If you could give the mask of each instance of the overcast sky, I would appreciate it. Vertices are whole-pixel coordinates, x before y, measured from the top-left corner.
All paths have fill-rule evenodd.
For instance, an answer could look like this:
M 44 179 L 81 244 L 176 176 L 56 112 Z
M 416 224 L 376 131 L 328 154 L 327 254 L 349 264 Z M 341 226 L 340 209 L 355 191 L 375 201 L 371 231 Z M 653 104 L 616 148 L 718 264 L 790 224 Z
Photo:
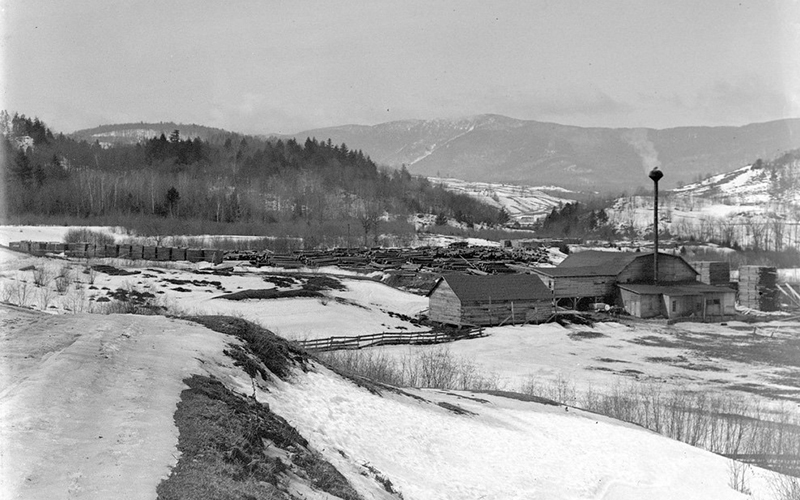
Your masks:
M 581 126 L 666 128 L 687 125 L 736 125 L 800 116 L 800 5 L 798 1 L 655 0 L 385 1 L 171 1 L 109 1 L 2 0 L 2 77 L 0 101 L 2 108 L 41 118 L 54 130 L 68 132 L 101 124 L 146 121 L 195 123 L 248 133 L 285 133 L 348 123 L 371 124 L 410 118 L 449 118 L 488 113 Z

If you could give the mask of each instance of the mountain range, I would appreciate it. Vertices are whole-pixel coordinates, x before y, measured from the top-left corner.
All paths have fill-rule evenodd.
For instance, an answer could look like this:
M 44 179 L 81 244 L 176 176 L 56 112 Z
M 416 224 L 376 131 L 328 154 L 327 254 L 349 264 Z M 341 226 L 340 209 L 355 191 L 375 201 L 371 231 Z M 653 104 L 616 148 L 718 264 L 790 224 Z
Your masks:
M 639 186 L 651 186 L 646 174 L 655 166 L 660 166 L 665 175 L 661 185 L 672 187 L 693 181 L 699 176 L 730 171 L 751 163 L 758 158 L 771 159 L 788 150 L 800 147 L 800 119 L 786 119 L 742 126 L 684 127 L 666 129 L 588 128 L 517 119 L 496 115 L 480 115 L 456 120 L 410 120 L 389 122 L 372 126 L 350 125 L 310 130 L 292 135 L 300 141 L 308 137 L 345 144 L 352 149 L 360 149 L 378 163 L 396 167 L 403 165 L 413 174 L 455 178 L 471 181 L 500 182 L 533 185 L 551 184 L 573 189 L 611 192 L 635 189 Z
M 398 168 L 404 165 L 412 174 L 475 181 L 533 185 L 549 184 L 577 190 L 606 192 L 635 191 L 639 186 L 651 187 L 646 174 L 655 166 L 660 166 L 665 175 L 661 185 L 669 189 L 711 174 L 728 172 L 752 163 L 758 158 L 771 159 L 786 151 L 800 147 L 800 119 L 785 119 L 742 126 L 682 127 L 665 129 L 633 128 L 589 128 L 510 118 L 505 116 L 488 114 L 453 120 L 405 120 L 372 125 L 347 125 L 309 130 L 290 135 L 272 137 L 302 141 L 309 137 L 338 144 L 345 143 L 350 149 L 361 150 L 379 164 Z M 182 137 L 207 139 L 231 133 L 223 130 L 200 126 L 161 122 L 109 125 L 70 133 L 73 138 L 104 143 L 134 142 L 179 128 Z

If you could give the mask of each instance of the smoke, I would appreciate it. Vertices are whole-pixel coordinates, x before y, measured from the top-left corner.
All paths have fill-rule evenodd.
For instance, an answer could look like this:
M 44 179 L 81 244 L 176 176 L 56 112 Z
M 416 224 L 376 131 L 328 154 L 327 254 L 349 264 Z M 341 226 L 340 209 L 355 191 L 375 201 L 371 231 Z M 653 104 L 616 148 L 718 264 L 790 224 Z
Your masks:
M 641 158 L 644 171 L 647 175 L 654 167 L 659 167 L 658 154 L 653 143 L 648 138 L 648 129 L 640 128 L 642 129 L 634 129 L 624 134 L 623 139 L 630 144 Z

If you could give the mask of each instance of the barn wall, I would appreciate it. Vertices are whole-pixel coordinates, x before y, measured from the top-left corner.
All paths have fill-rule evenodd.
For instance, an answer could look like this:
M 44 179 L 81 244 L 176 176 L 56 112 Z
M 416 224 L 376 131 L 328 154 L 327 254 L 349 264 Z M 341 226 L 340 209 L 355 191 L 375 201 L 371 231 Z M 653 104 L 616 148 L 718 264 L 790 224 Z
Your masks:
M 642 306 L 641 310 L 642 318 L 646 318 L 655 317 L 663 314 L 661 298 L 660 295 L 643 295 L 641 298 Z
M 689 265 L 679 257 L 665 254 L 659 254 L 659 282 L 683 282 L 696 281 L 696 274 L 691 266 Z M 652 255 L 645 255 L 632 261 L 618 276 L 617 279 L 619 283 L 652 282 L 653 274 L 653 260 Z
M 641 317 L 641 305 L 640 296 L 631 292 L 626 290 L 620 289 L 620 297 L 622 306 L 627 312 L 633 316 L 637 317 Z
M 446 281 L 441 281 L 438 286 L 434 289 L 429 298 L 429 319 L 435 322 L 447 324 L 461 325 L 461 302 Z
M 633 316 L 641 318 L 652 318 L 663 314 L 661 298 L 660 294 L 645 295 L 640 295 L 626 290 L 620 289 L 620 294 L 623 306 L 627 312 Z
M 702 318 L 703 310 L 703 296 L 690 295 L 686 296 L 672 296 L 664 294 L 664 305 L 669 319 L 680 317 L 689 316 L 694 314 Z
M 513 319 L 512 315 L 512 302 L 493 302 L 485 301 L 475 302 L 463 305 L 461 318 L 462 324 L 468 324 L 484 326 L 500 324 L 502 322 L 506 324 L 522 324 L 528 322 L 534 322 L 546 320 L 552 313 L 552 305 L 550 300 L 513 301 Z
M 613 277 L 609 276 L 586 276 L 584 277 L 555 277 L 553 287 L 556 298 L 591 297 L 603 297 L 613 295 L 615 288 L 615 282 Z
M 732 315 L 736 314 L 735 307 L 735 293 L 732 289 L 730 292 L 718 293 L 708 293 L 703 296 L 706 303 L 705 307 L 707 316 L 722 315 Z M 719 300 L 719 305 L 712 304 L 714 300 Z
M 727 292 L 723 294 L 722 293 L 723 314 L 728 315 L 732 315 L 736 314 L 735 305 L 735 297 L 736 295 L 734 291 Z

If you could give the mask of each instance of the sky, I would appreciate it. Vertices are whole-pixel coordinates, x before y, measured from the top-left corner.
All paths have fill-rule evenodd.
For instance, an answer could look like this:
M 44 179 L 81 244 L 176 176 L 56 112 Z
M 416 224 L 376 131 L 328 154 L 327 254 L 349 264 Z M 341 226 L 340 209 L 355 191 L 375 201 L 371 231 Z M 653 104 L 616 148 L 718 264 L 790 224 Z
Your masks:
M 738 125 L 800 116 L 800 2 L 796 0 L 673 0 L 609 0 L 600 2 L 565 0 L 512 0 L 500 2 L 465 0 L 308 1 L 302 0 L 228 1 L 0 0 L 0 108 L 39 117 L 55 131 L 68 132 L 110 123 L 171 121 L 205 125 L 247 133 L 293 133 L 314 128 L 354 123 L 368 125 L 403 119 L 448 119 L 487 113 L 580 126 L 664 128 L 693 125 Z

